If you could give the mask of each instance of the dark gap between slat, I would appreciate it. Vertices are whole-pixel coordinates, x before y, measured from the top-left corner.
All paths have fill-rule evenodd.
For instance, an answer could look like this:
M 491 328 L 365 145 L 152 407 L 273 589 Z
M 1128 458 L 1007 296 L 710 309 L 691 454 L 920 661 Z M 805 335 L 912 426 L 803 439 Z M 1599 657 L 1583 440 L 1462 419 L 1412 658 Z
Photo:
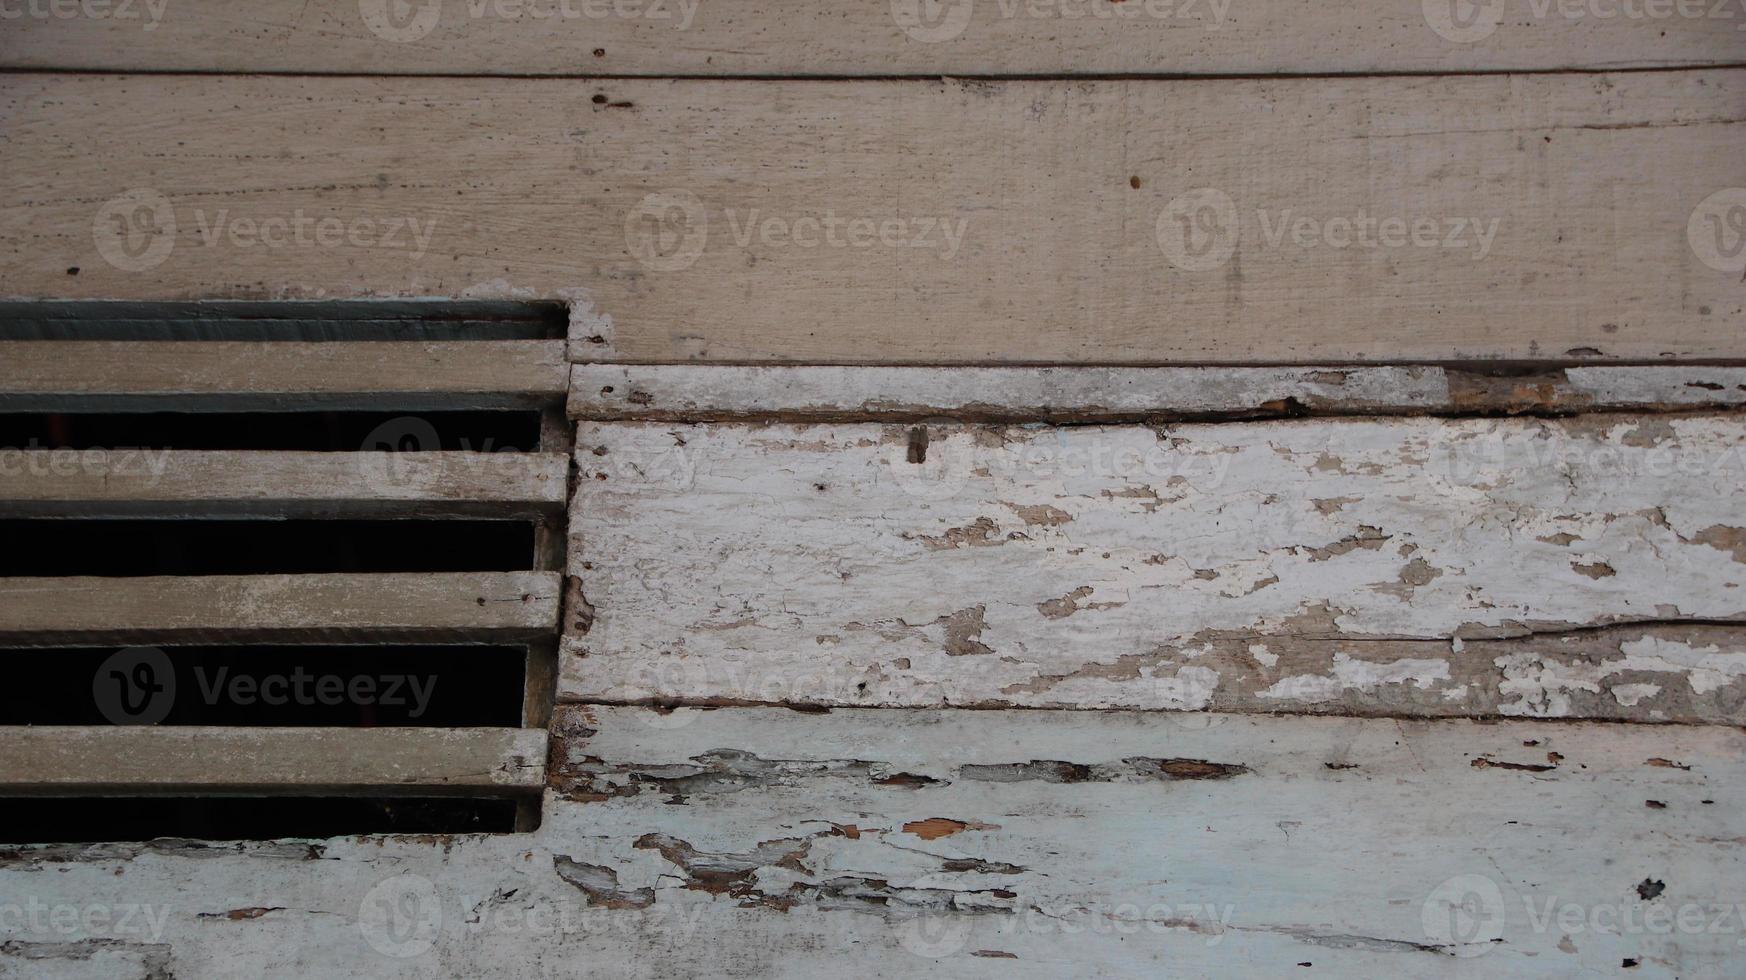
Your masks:
M 0 577 L 98 576 L 105 577 L 286 574 L 505 571 L 533 570 L 535 529 L 528 521 L 450 520 L 92 520 L 72 518 L 0 519 Z
M 0 413 L 0 454 L 8 450 L 105 449 L 325 451 L 345 452 L 410 451 L 529 452 L 539 449 L 540 415 L 537 411 L 422 412 L 412 416 L 404 412 L 310 411 L 298 412 L 200 413 Z
M 0 689 L 0 725 L 106 726 L 129 725 L 256 727 L 413 727 L 417 728 L 520 727 L 527 651 L 522 646 L 303 646 L 86 647 L 47 650 L 0 648 L 13 680 Z
M 568 308 L 563 302 L 361 300 L 353 301 L 228 301 L 168 302 L 98 301 L 0 301 L 0 340 L 249 341 L 467 341 L 564 339 L 568 329 Z
M 0 800 L 0 845 L 144 841 L 159 838 L 248 841 L 294 838 L 317 839 L 368 834 L 508 833 L 514 831 L 516 801 L 500 799 L 272 797 L 69 797 L 65 798 L 19 798 Z M 0 849 L 0 862 L 19 858 Z

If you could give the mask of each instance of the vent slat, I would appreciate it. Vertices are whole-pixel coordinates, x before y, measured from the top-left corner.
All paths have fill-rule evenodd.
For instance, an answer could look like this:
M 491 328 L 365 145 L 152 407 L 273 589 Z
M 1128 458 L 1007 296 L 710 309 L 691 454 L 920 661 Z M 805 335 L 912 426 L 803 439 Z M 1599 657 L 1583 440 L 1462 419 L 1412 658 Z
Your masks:
M 249 643 L 430 641 L 435 642 L 505 642 L 550 636 L 558 626 L 561 576 L 548 572 L 353 574 L 111 578 L 0 578 L 0 642 L 31 646 L 120 643 Z
M 267 792 L 288 795 L 524 795 L 538 792 L 543 783 L 547 736 L 542 730 L 499 728 L 449 729 L 314 729 L 292 728 L 213 729 L 69 727 L 0 727 L 0 796 L 138 795 L 188 793 L 231 795 Z
M 558 453 L 429 452 L 373 453 L 249 451 L 134 450 L 8 450 L 0 467 L 0 516 L 158 517 L 259 515 L 272 516 L 469 516 L 524 517 L 562 512 L 567 489 L 569 457 Z
M 176 411 L 251 411 L 320 407 L 358 409 L 385 407 L 406 411 L 486 409 L 535 406 L 559 398 L 567 388 L 567 373 L 563 340 L 411 342 L 49 341 L 0 342 L 0 362 L 9 367 L 0 380 L 0 411 L 148 411 L 173 403 Z

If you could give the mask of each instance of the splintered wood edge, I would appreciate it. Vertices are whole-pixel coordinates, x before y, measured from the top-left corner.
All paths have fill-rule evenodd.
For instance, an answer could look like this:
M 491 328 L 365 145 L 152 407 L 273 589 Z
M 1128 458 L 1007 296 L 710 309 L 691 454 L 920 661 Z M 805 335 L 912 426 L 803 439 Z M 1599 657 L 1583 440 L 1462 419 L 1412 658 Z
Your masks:
M 987 422 L 1138 421 L 1162 418 L 1204 419 L 1322 415 L 1573 413 L 1589 411 L 1687 411 L 1738 408 L 1746 404 L 1746 367 L 1689 365 L 1561 367 L 1498 373 L 1430 366 L 1243 367 L 950 367 L 639 365 L 585 363 L 574 366 L 567 413 L 575 420 L 721 421 L 772 419 L 827 421 L 919 421 L 937 418 Z
M 421 795 L 526 793 L 543 786 L 547 732 L 529 729 L 296 728 L 0 727 L 0 795 L 152 794 L 262 791 L 275 793 Z

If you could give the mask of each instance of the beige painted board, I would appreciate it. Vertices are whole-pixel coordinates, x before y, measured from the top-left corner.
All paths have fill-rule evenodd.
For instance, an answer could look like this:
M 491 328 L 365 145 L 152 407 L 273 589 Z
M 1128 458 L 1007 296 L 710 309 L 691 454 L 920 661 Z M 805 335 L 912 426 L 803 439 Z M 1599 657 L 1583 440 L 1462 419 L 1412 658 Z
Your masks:
M 0 191 L 13 205 L 0 215 L 5 297 L 150 299 L 429 296 L 572 299 L 572 357 L 585 360 L 948 363 L 1352 362 L 1504 357 L 1590 360 L 1741 356 L 1746 302 L 1746 71 L 1706 70 L 1601 74 L 1194 80 L 851 81 L 810 84 L 771 81 L 12 75 L 0 81 Z
M 0 795 L 43 795 L 272 792 L 320 795 L 357 792 L 439 794 L 538 790 L 545 782 L 546 732 L 520 729 L 408 729 L 65 727 L 0 727 Z
M 106 448 L 90 450 L 0 449 L 0 515 L 143 516 L 201 516 L 240 514 L 275 516 L 443 516 L 528 517 L 562 510 L 567 493 L 570 460 L 566 454 L 501 452 L 353 452 L 205 451 Z
M 556 75 L 962 75 L 1123 73 L 1236 74 L 1588 69 L 1713 65 L 1746 61 L 1745 12 L 1734 0 L 1639 2 L 1520 0 L 1472 4 L 1445 0 L 1043 0 L 616 0 L 302 0 L 125 0 L 85 6 L 39 2 L 8 7 L 6 33 L 0 35 L 0 66 L 32 69 Z
M 0 641 L 13 645 L 57 645 L 111 642 L 298 642 L 306 640 L 468 639 L 527 640 L 551 633 L 558 621 L 560 575 L 534 572 L 478 573 L 268 575 L 250 576 L 107 578 L 0 578 Z
M 372 408 L 454 410 L 534 406 L 562 395 L 567 383 L 563 343 L 556 341 L 401 342 L 221 342 L 23 341 L 0 343 L 0 409 L 21 411 L 146 410 L 173 402 L 177 410 L 232 410 Z
M 556 777 L 538 833 L 217 844 L 180 841 L 0 848 L 0 891 L 19 901 L 136 910 L 126 924 L 99 918 L 63 934 L 25 920 L 0 941 L 0 976 L 37 978 L 99 956 L 156 955 L 181 979 L 245 976 L 559 978 L 606 969 L 630 978 L 872 976 L 1290 978 L 1564 978 L 1585 973 L 1664 978 L 1731 978 L 1741 957 L 1746 736 L 1734 728 L 1509 721 L 1500 723 L 1050 711 L 686 710 L 591 708 L 560 717 Z
M 575 365 L 567 414 L 577 419 L 692 421 L 773 418 L 830 421 L 960 419 L 1007 422 L 1122 420 L 1235 416 L 1513 412 L 1568 412 L 1624 409 L 1678 411 L 1746 406 L 1746 368 L 1698 366 L 1577 367 L 1491 375 L 1432 366 L 1351 366 L 1332 368 L 1155 367 L 942 368 L 854 366 L 623 365 L 590 363 Z
M 1746 427 L 1737 415 L 1643 416 L 1604 414 L 1568 419 L 1345 419 L 1139 426 L 1069 426 L 581 423 L 577 439 L 578 487 L 571 511 L 571 570 L 583 594 L 571 601 L 559 700 L 829 705 L 1125 708 L 1482 716 L 1517 715 L 1742 722 L 1746 707 Z

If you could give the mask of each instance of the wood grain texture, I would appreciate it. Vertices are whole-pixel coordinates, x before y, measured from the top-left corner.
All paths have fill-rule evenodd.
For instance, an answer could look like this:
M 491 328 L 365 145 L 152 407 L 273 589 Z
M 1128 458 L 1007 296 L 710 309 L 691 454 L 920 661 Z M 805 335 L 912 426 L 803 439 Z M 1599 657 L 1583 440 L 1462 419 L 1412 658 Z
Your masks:
M 1133 73 L 1201 74 L 1348 73 L 1391 71 L 1539 70 L 1711 65 L 1743 61 L 1738 28 L 1746 13 L 1732 3 L 1664 4 L 1480 4 L 1471 8 L 1416 0 L 1159 0 L 1122 6 L 1073 0 L 958 0 L 936 5 L 884 0 L 848 0 L 825 4 L 796 0 L 443 0 L 397 7 L 379 0 L 142 0 L 101 7 L 98 16 L 11 16 L 0 42 L 0 65 L 14 69 L 473 74 L 746 75 L 959 75 Z
M 69 645 L 116 642 L 301 642 L 307 640 L 387 641 L 400 638 L 503 641 L 534 638 L 551 633 L 558 619 L 560 577 L 556 573 L 516 572 L 508 573 L 351 574 L 117 578 L 0 578 L 0 639 L 11 645 Z
M 1320 975 L 1409 978 L 1566 977 L 1639 963 L 1629 976 L 1721 980 L 1738 972 L 1746 738 L 1738 729 L 1536 722 L 1474 723 L 1103 712 L 678 710 L 571 708 L 559 724 L 558 776 L 537 834 L 212 844 L 177 841 L 0 849 L 0 890 L 51 904 L 149 907 L 157 927 L 100 922 L 69 935 L 18 927 L 0 947 L 0 975 L 26 977 L 76 956 L 156 949 L 184 979 L 259 975 L 524 978 L 573 977 L 582 962 L 631 978 L 876 976 L 1281 978 Z
M 568 493 L 569 457 L 563 454 L 499 452 L 366 452 L 188 451 L 137 449 L 61 450 L 0 450 L 0 515 L 197 517 L 235 514 L 296 517 L 394 516 L 526 518 L 561 511 Z
M 1357 419 L 1148 426 L 1059 427 L 582 423 L 578 433 L 579 482 L 571 514 L 571 568 L 584 597 L 572 605 L 559 697 L 572 700 L 904 706 L 1059 706 L 1454 715 L 1532 715 L 1739 723 L 1746 715 L 1746 554 L 1738 517 L 1746 507 L 1746 429 L 1737 415 L 1657 416 L 1601 415 L 1568 419 Z
M 1024 423 L 1043 421 L 1125 421 L 1217 417 L 1259 417 L 1313 414 L 1407 414 L 1709 409 L 1746 406 L 1746 368 L 1693 366 L 1578 367 L 1491 375 L 1432 366 L 1311 368 L 895 367 L 580 364 L 574 367 L 568 409 L 572 419 L 696 421 L 772 418 L 827 421 L 959 419 Z
M 564 394 L 567 384 L 563 343 L 556 341 L 512 341 L 428 343 L 245 343 L 223 342 L 31 341 L 0 343 L 0 363 L 8 366 L 0 381 L 0 411 L 147 411 L 172 405 L 178 411 L 240 411 L 387 408 L 409 411 L 491 409 L 534 406 Z
M 451 296 L 573 299 L 573 356 L 584 360 L 949 363 L 1304 363 L 1509 357 L 1587 360 L 1741 356 L 1745 307 L 1728 189 L 1746 185 L 1746 71 L 1711 70 L 1610 74 L 1205 80 L 769 82 L 765 81 L 13 75 L 0 81 L 0 122 L 6 129 L 0 238 L 8 297 L 198 298 Z
M 406 729 L 59 727 L 0 728 L 0 796 L 267 792 L 317 795 L 357 793 L 434 795 L 538 790 L 544 783 L 546 732 L 521 729 Z

